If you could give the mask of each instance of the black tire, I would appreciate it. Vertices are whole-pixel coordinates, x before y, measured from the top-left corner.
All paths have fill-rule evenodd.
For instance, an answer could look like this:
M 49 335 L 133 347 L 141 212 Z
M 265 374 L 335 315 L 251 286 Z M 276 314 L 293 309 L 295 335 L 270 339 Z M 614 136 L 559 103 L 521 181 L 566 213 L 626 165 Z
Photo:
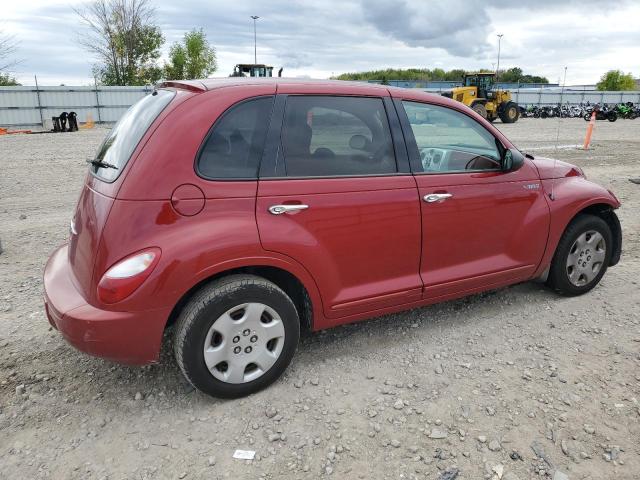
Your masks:
M 500 113 L 500 118 L 503 123 L 514 123 L 519 119 L 520 113 L 518 105 L 514 102 L 509 101 L 501 110 Z
M 252 275 L 239 274 L 227 276 L 202 287 L 185 306 L 181 312 L 176 323 L 174 341 L 174 351 L 177 362 L 186 379 L 197 389 L 209 395 L 222 398 L 237 398 L 259 391 L 277 380 L 290 364 L 298 344 L 300 333 L 300 323 L 295 305 L 283 290 L 266 279 Z M 284 328 L 284 345 L 275 363 L 259 377 L 245 383 L 229 383 L 214 377 L 204 361 L 204 342 L 211 327 L 224 313 L 236 306 L 250 302 L 259 302 L 274 310 L 282 321 Z
M 597 285 L 605 273 L 610 262 L 613 249 L 613 236 L 610 227 L 602 218 L 593 215 L 583 214 L 577 217 L 568 225 L 559 242 L 551 264 L 547 284 L 558 293 L 565 296 L 575 296 L 583 294 L 589 291 Z M 567 260 L 574 242 L 584 233 L 592 230 L 600 233 L 604 239 L 606 247 L 604 259 L 598 273 L 590 282 L 580 286 L 573 284 L 569 279 L 569 275 L 567 271 Z
M 588 122 L 591 120 L 591 115 L 592 117 L 591 113 L 585 113 L 583 117 L 584 120 Z
M 610 122 L 615 122 L 617 119 L 618 118 L 616 112 L 609 112 L 607 115 L 607 120 Z
M 477 102 L 478 103 L 473 104 L 471 108 L 477 113 L 484 118 L 487 119 L 487 111 L 485 106 L 481 103 Z

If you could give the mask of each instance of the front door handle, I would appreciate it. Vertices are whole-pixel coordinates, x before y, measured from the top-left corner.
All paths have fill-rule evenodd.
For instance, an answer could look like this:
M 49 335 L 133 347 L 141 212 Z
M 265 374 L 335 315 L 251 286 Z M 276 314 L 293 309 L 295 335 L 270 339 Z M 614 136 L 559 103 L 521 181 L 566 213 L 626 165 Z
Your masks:
M 271 214 L 276 215 L 280 215 L 285 213 L 294 212 L 302 210 L 309 208 L 309 205 L 299 204 L 293 204 L 291 205 L 274 205 L 269 207 L 268 210 Z
M 423 200 L 428 203 L 441 202 L 449 198 L 453 197 L 453 195 L 449 193 L 445 193 L 437 194 L 436 193 L 432 194 L 424 195 Z

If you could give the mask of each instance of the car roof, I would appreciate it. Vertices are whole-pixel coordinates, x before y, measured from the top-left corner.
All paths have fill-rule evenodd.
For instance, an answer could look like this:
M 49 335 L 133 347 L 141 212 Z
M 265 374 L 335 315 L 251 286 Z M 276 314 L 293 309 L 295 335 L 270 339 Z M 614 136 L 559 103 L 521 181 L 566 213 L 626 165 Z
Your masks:
M 212 78 L 192 80 L 175 80 L 162 82 L 158 86 L 159 88 L 166 87 L 181 88 L 194 91 L 208 91 L 226 87 L 239 86 L 264 85 L 286 85 L 299 86 L 308 85 L 328 87 L 333 86 L 342 89 L 351 87 L 360 91 L 364 89 L 370 90 L 374 94 L 378 95 L 383 92 L 387 92 L 394 87 L 372 83 L 351 81 L 314 79 L 287 78 L 275 77 L 230 77 L 226 78 Z
M 228 87 L 250 87 L 271 85 L 276 87 L 277 92 L 286 94 L 297 93 L 304 93 L 311 94 L 319 92 L 325 94 L 329 92 L 341 95 L 380 96 L 389 96 L 400 99 L 420 101 L 427 101 L 434 104 L 451 107 L 459 110 L 468 108 L 461 103 L 435 93 L 427 92 L 420 89 L 404 88 L 365 82 L 336 80 L 271 77 L 226 77 L 192 80 L 178 80 L 166 81 L 157 85 L 157 88 L 172 88 L 188 90 L 198 94 Z

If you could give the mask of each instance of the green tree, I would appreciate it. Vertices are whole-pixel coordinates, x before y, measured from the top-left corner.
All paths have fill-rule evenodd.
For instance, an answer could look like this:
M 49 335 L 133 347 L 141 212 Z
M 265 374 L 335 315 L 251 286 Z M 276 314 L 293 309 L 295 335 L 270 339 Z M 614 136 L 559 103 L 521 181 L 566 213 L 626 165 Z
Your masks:
M 9 74 L 7 73 L 0 73 L 0 86 L 18 86 L 22 84 L 18 83 L 16 79 Z
M 20 85 L 16 80 L 9 72 L 9 70 L 20 62 L 14 57 L 18 45 L 14 36 L 5 34 L 0 30 L 0 86 L 11 86 Z
M 420 82 L 433 81 L 444 81 L 461 82 L 466 72 L 462 69 L 454 69 L 447 71 L 440 68 L 428 69 L 419 69 L 415 68 L 403 69 L 389 69 L 341 74 L 334 78 L 342 80 L 359 80 L 361 81 L 386 79 L 391 80 L 420 81 Z M 515 67 L 500 73 L 500 81 L 510 82 L 531 83 L 549 83 L 546 78 L 539 76 L 523 75 L 522 69 Z M 490 69 L 479 69 L 480 72 L 494 72 Z
M 200 78 L 206 78 L 217 69 L 217 65 L 215 48 L 209 45 L 205 34 L 202 29 L 198 30 L 194 29 L 191 32 L 185 33 L 183 41 L 174 43 L 170 49 L 169 55 L 170 59 L 169 63 L 165 64 L 164 71 L 165 78 L 172 80 L 184 80 Z
M 597 89 L 603 91 L 619 91 L 636 90 L 636 83 L 631 73 L 626 74 L 619 70 L 611 70 L 602 75 L 600 80 L 597 84 Z
M 154 24 L 154 10 L 149 0 L 93 0 L 89 5 L 82 9 L 75 10 L 89 31 L 88 35 L 79 41 L 88 51 L 95 55 L 99 63 L 93 69 L 94 75 L 104 85 L 143 85 L 157 82 L 162 77 L 162 70 L 157 64 L 164 38 L 159 27 Z

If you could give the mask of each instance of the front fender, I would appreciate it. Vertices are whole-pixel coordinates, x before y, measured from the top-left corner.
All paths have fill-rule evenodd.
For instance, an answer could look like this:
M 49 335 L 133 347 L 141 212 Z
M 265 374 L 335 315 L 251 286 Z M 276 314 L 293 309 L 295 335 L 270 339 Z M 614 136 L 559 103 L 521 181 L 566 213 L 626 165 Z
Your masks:
M 543 189 L 547 197 L 550 211 L 550 222 L 548 240 L 542 260 L 534 276 L 537 277 L 543 274 L 550 264 L 560 239 L 566 228 L 575 217 L 582 212 L 595 209 L 599 206 L 607 210 L 617 209 L 620 205 L 619 200 L 608 190 L 601 186 L 587 180 L 582 176 L 573 176 L 554 179 L 542 180 Z M 614 213 L 612 229 L 616 238 L 612 260 L 617 263 L 620 256 L 621 235 L 615 235 L 615 229 L 617 225 L 619 232 L 619 223 Z

